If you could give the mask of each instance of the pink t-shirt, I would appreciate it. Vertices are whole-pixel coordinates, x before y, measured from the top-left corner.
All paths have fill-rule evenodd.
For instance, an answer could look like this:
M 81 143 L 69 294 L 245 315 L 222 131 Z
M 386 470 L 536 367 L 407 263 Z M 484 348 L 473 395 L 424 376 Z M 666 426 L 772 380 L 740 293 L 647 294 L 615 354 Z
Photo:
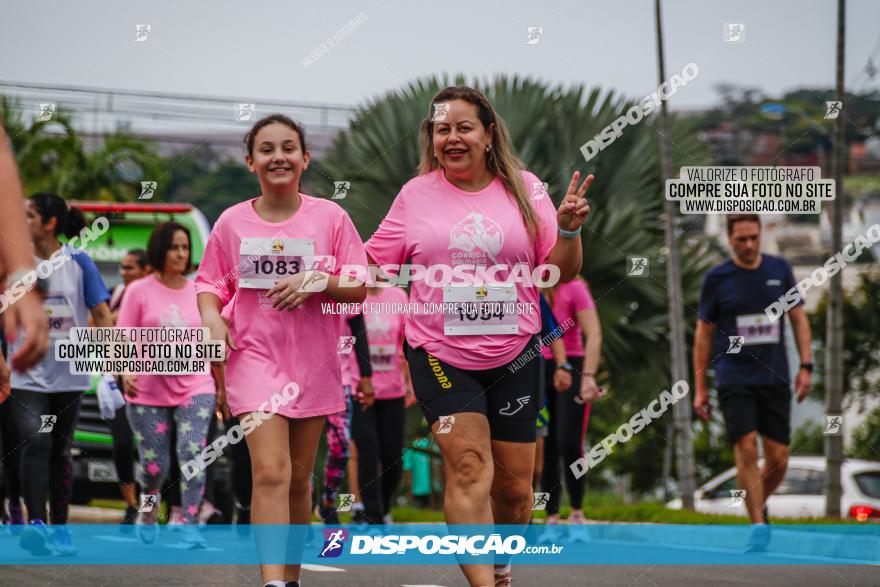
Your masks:
M 380 400 L 400 398 L 406 396 L 406 391 L 401 362 L 403 337 L 406 320 L 402 308 L 408 303 L 408 297 L 404 290 L 397 287 L 380 288 L 378 295 L 368 295 L 365 304 L 365 319 L 372 371 L 372 382 L 375 393 L 375 398 Z
M 290 274 L 306 266 L 306 256 L 333 256 L 333 264 L 326 267 L 331 275 L 339 275 L 341 266 L 366 264 L 366 258 L 361 240 L 349 216 L 334 202 L 302 194 L 301 208 L 290 219 L 275 223 L 262 219 L 254 209 L 255 198 L 230 207 L 218 219 L 209 238 L 196 280 L 196 291 L 216 294 L 224 306 L 232 300 L 230 331 L 238 350 L 230 352 L 226 373 L 228 402 L 234 415 L 253 412 L 294 381 L 301 391 L 294 401 L 279 407 L 276 412 L 287 417 L 300 418 L 336 413 L 345 409 L 337 348 L 340 334 L 338 314 L 323 313 L 322 304 L 336 303 L 323 292 L 313 293 L 300 308 L 293 311 L 274 309 L 265 289 L 242 287 L 242 280 L 267 277 L 274 281 L 273 273 L 283 261 L 283 269 Z M 264 255 L 267 245 L 272 255 Z M 258 244 L 261 253 L 253 253 Z
M 561 339 L 563 343 L 567 357 L 584 357 L 584 344 L 583 335 L 578 322 L 578 312 L 597 307 L 586 282 L 580 279 L 573 280 L 559 285 L 555 293 L 552 308 L 553 314 L 561 328 L 568 319 L 573 321 L 574 325 L 566 329 Z M 542 350 L 544 357 L 548 359 L 552 358 L 552 353 L 546 345 Z
M 164 285 L 152 274 L 127 285 L 119 311 L 116 327 L 201 327 L 201 319 L 197 304 L 195 284 L 188 280 L 182 289 L 173 289 Z M 212 375 L 151 375 L 143 374 L 137 376 L 138 395 L 134 398 L 127 398 L 130 403 L 154 406 L 180 406 L 186 404 L 195 395 L 216 393 Z
M 556 210 L 547 194 L 530 201 L 537 213 L 538 227 L 535 243 L 531 242 L 516 201 L 497 177 L 480 192 L 469 192 L 459 189 L 447 180 L 441 167 L 434 171 L 414 178 L 404 185 L 378 229 L 365 246 L 370 256 L 380 265 L 410 263 L 427 267 L 437 264 L 448 266 L 469 265 L 488 267 L 503 264 L 507 269 L 496 273 L 496 280 L 505 280 L 517 264 L 523 264 L 529 273 L 537 266 L 546 263 L 557 238 Z M 517 334 L 445 334 L 449 319 L 439 312 L 413 313 L 407 318 L 406 340 L 414 348 L 424 347 L 429 353 L 454 366 L 465 369 L 480 370 L 501 366 L 514 360 L 532 336 L 540 331 L 540 312 L 537 287 L 517 283 L 515 287 L 516 302 L 524 309 L 514 321 L 518 326 Z M 444 290 L 422 279 L 412 282 L 411 302 L 441 305 L 444 300 Z M 522 174 L 528 194 L 540 182 L 532 173 L 523 170 Z

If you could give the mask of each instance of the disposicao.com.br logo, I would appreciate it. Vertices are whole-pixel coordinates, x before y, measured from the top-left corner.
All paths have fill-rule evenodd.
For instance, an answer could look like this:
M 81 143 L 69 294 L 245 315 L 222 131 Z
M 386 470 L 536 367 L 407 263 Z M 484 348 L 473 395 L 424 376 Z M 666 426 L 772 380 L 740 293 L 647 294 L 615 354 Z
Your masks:
M 513 535 L 504 537 L 500 534 L 480 535 L 392 535 L 379 536 L 367 535 L 352 535 L 350 555 L 405 555 L 411 552 L 426 555 L 514 555 L 526 552 L 527 547 L 525 536 Z

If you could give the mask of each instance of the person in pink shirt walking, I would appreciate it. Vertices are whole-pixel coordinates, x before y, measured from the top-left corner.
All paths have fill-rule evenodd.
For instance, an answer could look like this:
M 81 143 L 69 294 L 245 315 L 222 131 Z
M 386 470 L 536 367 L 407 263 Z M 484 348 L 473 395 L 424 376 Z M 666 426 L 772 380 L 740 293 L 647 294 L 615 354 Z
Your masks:
M 405 408 L 415 402 L 412 386 L 403 352 L 405 309 L 408 303 L 408 296 L 402 289 L 395 287 L 375 287 L 369 287 L 364 314 L 372 375 L 371 382 L 376 399 L 372 402 L 352 412 L 352 436 L 357 447 L 357 478 L 364 506 L 366 522 L 371 524 L 390 523 L 391 505 L 403 473 L 402 460 L 404 441 Z
M 580 183 L 580 172 L 574 172 L 561 206 L 556 210 L 538 177 L 522 168 L 504 124 L 484 95 L 469 87 L 447 87 L 436 94 L 420 130 L 421 158 L 418 175 L 403 186 L 376 232 L 365 246 L 373 264 L 386 265 L 409 263 L 428 268 L 425 278 L 413 282 L 410 299 L 429 311 L 411 314 L 406 325 L 407 358 L 417 399 L 440 447 L 446 475 L 445 516 L 449 524 L 529 524 L 533 497 L 532 485 L 540 372 L 538 360 L 528 360 L 541 326 L 536 280 L 544 283 L 555 278 L 566 282 L 578 274 L 582 261 L 581 227 L 590 209 L 584 196 L 594 176 Z M 510 566 L 497 559 L 494 575 L 491 565 L 461 565 L 470 585 L 510 585 Z M 460 274 L 485 272 L 487 282 L 507 283 L 493 286 L 454 279 L 453 266 Z
M 359 502 L 360 497 L 356 472 L 356 462 L 353 467 L 350 460 L 356 448 L 351 439 L 351 427 L 353 400 L 365 407 L 372 404 L 374 396 L 371 380 L 372 376 L 364 316 L 360 313 L 350 313 L 340 314 L 341 334 L 341 341 L 354 337 L 354 343 L 347 346 L 340 359 L 341 377 L 346 405 L 345 410 L 327 416 L 326 425 L 327 450 L 325 460 L 323 485 L 320 489 L 319 502 L 317 509 L 318 515 L 326 525 L 340 525 L 336 502 L 347 469 L 349 475 L 348 486 L 356 501 L 352 505 L 353 521 L 357 521 L 363 515 L 363 503 Z
M 154 496 L 152 509 L 140 512 L 137 529 L 141 539 L 148 543 L 155 542 L 158 533 L 157 518 L 161 487 L 166 478 L 179 476 L 179 471 L 170 471 L 172 451 L 176 449 L 178 461 L 182 463 L 195 457 L 205 447 L 208 430 L 215 406 L 216 386 L 211 374 L 161 375 L 123 375 L 123 387 L 128 400 L 127 414 L 137 446 L 139 457 L 138 472 L 143 496 Z M 129 284 L 119 309 L 116 326 L 120 328 L 141 327 L 200 327 L 201 319 L 197 306 L 195 284 L 185 277 L 192 270 L 191 241 L 188 229 L 174 221 L 159 224 L 153 231 L 148 242 L 147 257 L 155 272 Z M 196 529 L 197 517 L 204 490 L 205 472 L 201 470 L 194 478 L 180 481 L 184 523 L 184 540 L 193 547 L 204 547 L 205 542 Z M 176 427 L 176 448 L 172 449 L 173 431 Z
M 274 114 L 257 121 L 245 138 L 247 167 L 260 181 L 261 195 L 228 208 L 215 223 L 195 282 L 203 325 L 210 328 L 212 339 L 228 342 L 227 364 L 217 367 L 225 370 L 226 396 L 217 398 L 220 408 L 240 417 L 251 414 L 262 422 L 246 436 L 253 472 L 251 524 L 306 525 L 311 519 L 310 483 L 325 416 L 345 410 L 338 351 L 340 328 L 338 316 L 322 312 L 322 302 L 358 303 L 364 300 L 367 288 L 356 280 L 352 287 L 339 287 L 340 269 L 344 264 L 365 266 L 366 258 L 362 242 L 349 216 L 334 202 L 300 193 L 300 177 L 309 165 L 310 156 L 302 127 L 284 115 Z M 269 586 L 299 585 L 300 564 L 280 564 L 276 558 L 261 565 L 262 580 Z M 221 316 L 221 309 L 234 297 L 229 328 Z M 261 552 L 276 547 L 255 532 Z M 254 413 L 272 413 L 266 420 Z
M 549 433 L 544 443 L 544 467 L 541 482 L 542 489 L 550 494 L 547 509 L 547 531 L 543 539 L 549 541 L 561 536 L 558 526 L 560 501 L 562 490 L 560 467 L 562 462 L 565 485 L 569 495 L 572 510 L 568 520 L 570 524 L 586 524 L 582 506 L 586 483 L 586 477 L 576 478 L 568 465 L 584 455 L 584 443 L 593 400 L 602 396 L 603 390 L 597 386 L 595 378 L 601 357 L 602 332 L 596 305 L 586 281 L 579 276 L 574 280 L 549 288 L 543 292 L 558 324 L 567 326 L 560 340 L 564 345 L 565 353 L 570 361 L 562 366 L 573 375 L 571 385 L 546 395 L 549 416 L 548 429 Z M 560 368 L 548 361 L 545 374 L 548 388 Z M 545 359 L 553 358 L 546 347 L 543 352 Z

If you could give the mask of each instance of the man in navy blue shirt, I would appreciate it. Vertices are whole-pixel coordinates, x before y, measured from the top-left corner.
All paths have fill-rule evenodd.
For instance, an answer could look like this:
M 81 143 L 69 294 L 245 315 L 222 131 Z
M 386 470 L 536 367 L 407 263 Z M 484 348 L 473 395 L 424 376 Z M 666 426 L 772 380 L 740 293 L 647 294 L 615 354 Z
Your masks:
M 795 285 L 792 269 L 785 259 L 760 253 L 761 224 L 758 215 L 734 215 L 727 218 L 728 236 L 732 254 L 730 259 L 710 270 L 705 276 L 701 290 L 694 353 L 695 387 L 694 410 L 705 421 L 711 416 L 705 373 L 711 362 L 714 366 L 720 407 L 725 419 L 728 437 L 734 447 L 738 487 L 746 492 L 744 502 L 752 524 L 767 523 L 766 500 L 784 479 L 789 452 L 791 403 L 791 385 L 784 341 L 785 315 L 771 322 L 764 310 Z M 786 314 L 792 325 L 800 357 L 800 364 L 794 384 L 798 402 L 805 400 L 811 385 L 811 336 L 809 324 L 801 300 Z M 762 437 L 765 461 L 762 471 L 758 467 L 757 435 Z

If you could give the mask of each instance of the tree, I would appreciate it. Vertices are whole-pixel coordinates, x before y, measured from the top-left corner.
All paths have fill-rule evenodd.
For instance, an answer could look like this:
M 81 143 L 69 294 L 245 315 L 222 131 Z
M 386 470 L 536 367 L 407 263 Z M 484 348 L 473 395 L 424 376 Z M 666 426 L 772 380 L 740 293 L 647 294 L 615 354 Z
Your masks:
M 99 147 L 88 152 L 73 125 L 74 113 L 60 107 L 49 121 L 27 120 L 17 102 L 0 96 L 0 105 L 6 130 L 12 144 L 25 192 L 50 191 L 70 199 L 107 200 L 131 201 L 141 193 L 141 181 L 151 180 L 160 174 L 162 160 L 156 153 L 152 143 L 123 133 L 108 133 L 99 138 Z
M 843 392 L 849 402 L 859 401 L 862 397 L 880 395 L 880 354 L 877 350 L 880 346 L 880 271 L 875 270 L 861 274 L 858 286 L 845 296 L 843 304 L 843 323 L 853 326 L 844 329 L 843 336 L 843 370 L 846 375 L 843 380 Z M 817 348 L 814 363 L 818 369 L 814 384 L 814 394 L 821 399 L 825 398 L 824 363 L 826 349 L 824 333 L 826 333 L 828 297 L 826 293 L 820 301 L 815 311 L 810 315 L 811 327 Z
M 791 438 L 790 447 L 792 455 L 824 455 L 824 437 L 822 427 L 815 421 L 808 420 L 793 432 Z
M 853 432 L 852 440 L 848 456 L 851 458 L 857 458 L 874 461 L 880 460 L 880 408 L 872 411 L 868 418 L 857 428 Z

